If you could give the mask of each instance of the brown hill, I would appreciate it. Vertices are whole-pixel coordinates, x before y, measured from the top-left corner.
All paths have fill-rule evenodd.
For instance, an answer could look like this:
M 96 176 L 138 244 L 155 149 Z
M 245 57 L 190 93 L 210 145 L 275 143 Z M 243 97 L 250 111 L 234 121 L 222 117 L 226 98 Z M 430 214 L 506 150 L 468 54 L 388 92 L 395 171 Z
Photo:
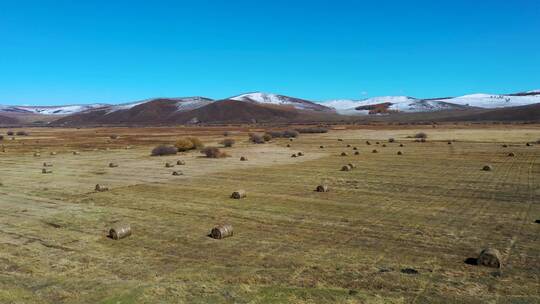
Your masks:
M 13 125 L 18 124 L 20 123 L 18 119 L 15 118 L 2 115 L 0 115 L 0 125 Z

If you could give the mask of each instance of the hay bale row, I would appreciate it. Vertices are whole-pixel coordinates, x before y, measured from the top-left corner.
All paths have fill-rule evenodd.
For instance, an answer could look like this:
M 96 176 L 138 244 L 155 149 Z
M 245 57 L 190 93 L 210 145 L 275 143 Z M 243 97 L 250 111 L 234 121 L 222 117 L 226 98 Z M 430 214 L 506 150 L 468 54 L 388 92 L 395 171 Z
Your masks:
M 489 267 L 497 268 L 501 268 L 502 266 L 502 261 L 500 252 L 496 249 L 492 248 L 487 248 L 483 250 L 482 250 L 479 256 L 477 261 L 478 265 Z
M 343 166 L 342 165 L 341 171 L 350 171 L 356 168 L 356 165 L 355 165 L 351 163 L 348 164 Z
M 117 240 L 130 236 L 132 233 L 131 226 L 128 224 L 122 223 L 124 224 L 120 223 L 112 226 L 109 230 L 109 235 L 112 239 Z
M 96 192 L 105 192 L 109 190 L 108 187 L 103 186 L 99 184 L 96 184 L 95 189 Z
M 236 190 L 238 191 L 234 191 L 231 195 L 231 198 L 236 199 L 241 199 L 246 197 L 247 195 L 246 196 L 246 191 L 244 190 Z
M 215 239 L 222 239 L 224 238 L 233 236 L 233 229 L 232 225 L 228 224 L 222 224 L 224 225 L 219 225 L 215 227 L 211 230 L 210 236 Z
M 315 190 L 317 192 L 329 192 L 329 188 L 328 185 L 324 184 L 320 184 L 322 185 L 318 185 Z

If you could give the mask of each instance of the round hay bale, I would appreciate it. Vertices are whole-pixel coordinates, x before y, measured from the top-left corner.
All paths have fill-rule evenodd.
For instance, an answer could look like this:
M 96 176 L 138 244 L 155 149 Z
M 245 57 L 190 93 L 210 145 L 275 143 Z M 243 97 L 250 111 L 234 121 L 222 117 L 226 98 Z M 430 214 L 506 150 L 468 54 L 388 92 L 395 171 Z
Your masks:
M 131 227 L 129 224 L 123 223 L 119 223 L 114 225 L 109 229 L 109 237 L 115 240 L 117 240 L 130 236 L 132 233 Z
M 343 141 L 344 140 L 340 138 L 336 139 L 339 141 Z
M 99 184 L 96 184 L 95 189 L 96 192 L 104 192 L 109 190 L 108 187 L 105 187 Z
M 353 169 L 348 165 L 344 165 L 343 167 L 342 165 L 341 171 L 350 171 Z
M 329 190 L 329 189 L 328 185 L 324 184 L 320 185 L 319 184 L 316 188 L 316 192 L 328 192 Z
M 289 144 L 287 144 L 286 147 L 291 147 L 291 145 Z
M 372 153 L 378 153 L 378 152 L 375 148 L 374 150 L 373 148 Z
M 516 155 L 512 152 L 510 152 L 509 154 L 508 152 L 508 157 L 513 157 Z
M 503 148 L 507 148 L 509 146 L 507 144 L 503 144 L 502 146 Z
M 292 154 L 291 157 L 296 158 L 298 156 L 296 154 Z
M 452 141 L 451 143 L 450 141 L 446 144 L 451 145 L 452 145 Z
M 371 145 L 370 141 L 366 141 L 366 145 Z
M 54 165 L 51 163 L 44 162 L 43 165 L 43 167 L 51 167 Z
M 224 225 L 219 225 L 215 227 L 211 230 L 210 236 L 215 239 L 222 239 L 228 237 L 233 236 L 233 229 L 232 225 L 228 224 L 222 224 Z
M 390 143 L 392 143 L 396 140 L 393 138 L 389 138 L 388 141 Z
M 353 150 L 358 150 L 358 148 L 357 147 L 353 147 Z
M 386 147 L 386 144 L 383 144 L 382 147 Z
M 236 199 L 241 199 L 246 197 L 246 191 L 244 190 L 236 190 L 238 191 L 234 191 L 231 195 L 231 198 Z
M 347 144 L 346 147 L 351 147 L 351 145 L 349 144 Z
M 118 164 L 112 162 L 110 163 L 109 164 L 110 169 L 111 168 L 118 167 Z
M 321 149 L 324 149 L 324 146 L 322 145 L 318 147 Z
M 497 249 L 491 248 L 487 248 L 481 251 L 477 261 L 478 265 L 489 267 L 497 268 L 501 268 L 502 266 L 502 261 L 500 253 Z
M 298 151 L 297 156 L 304 156 L 303 152 L 299 152 Z
M 381 143 L 377 141 L 376 144 L 377 145 L 379 145 Z
M 183 160 L 178 160 L 176 164 L 179 165 L 185 165 L 185 161 Z
M 358 151 L 356 151 L 355 150 L 354 155 L 360 155 L 360 152 Z
M 240 159 L 240 161 L 247 161 L 248 160 L 247 157 L 243 156 L 241 156 Z
M 400 144 L 399 147 L 404 147 L 404 145 L 402 144 Z
M 80 155 L 80 152 L 76 151 L 73 151 L 72 154 L 75 155 Z
M 351 163 L 349 163 L 348 166 L 352 169 L 356 168 L 356 165 L 355 165 Z
M 179 176 L 184 174 L 180 171 L 173 171 L 172 174 L 174 176 Z
M 343 156 L 347 156 L 349 155 L 345 152 L 343 152 L 339 155 Z
M 482 170 L 485 171 L 491 171 L 493 169 L 491 165 L 486 165 L 484 166 L 483 166 Z
M 175 167 L 173 166 L 175 165 L 170 162 L 166 162 L 165 165 L 165 167 L 170 168 L 171 167 Z
M 53 152 L 55 151 L 51 152 L 50 153 L 51 156 L 57 155 L 57 152 Z
M 530 143 L 526 143 L 526 146 L 532 146 L 532 144 Z
M 52 170 L 51 170 L 44 168 L 42 170 L 42 174 L 48 174 L 52 173 Z
M 402 153 L 403 152 L 399 151 L 398 150 L 397 155 L 402 155 Z
M 41 155 L 41 154 L 36 152 L 35 154 L 34 152 L 34 157 L 40 157 Z

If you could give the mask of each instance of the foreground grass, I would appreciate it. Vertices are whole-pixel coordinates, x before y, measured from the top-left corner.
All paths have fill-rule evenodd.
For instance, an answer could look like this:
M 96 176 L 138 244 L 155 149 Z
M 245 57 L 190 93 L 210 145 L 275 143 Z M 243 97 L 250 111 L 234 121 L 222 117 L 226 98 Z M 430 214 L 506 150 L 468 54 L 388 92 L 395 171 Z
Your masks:
M 32 157 L 29 144 L 25 144 L 26 153 L 6 153 L 1 159 L 4 186 L 0 188 L 0 303 L 413 303 L 539 303 L 540 247 L 538 240 L 540 225 L 533 222 L 540 216 L 538 146 L 526 147 L 523 142 L 512 142 L 508 148 L 501 148 L 501 142 L 510 142 L 515 138 L 540 138 L 536 129 L 489 130 L 474 129 L 426 131 L 438 141 L 414 143 L 405 138 L 416 131 L 380 130 L 337 131 L 319 135 L 304 135 L 286 148 L 287 140 L 259 146 L 242 143 L 228 152 L 234 156 L 227 159 L 203 159 L 197 153 L 161 158 L 148 157 L 149 146 L 141 138 L 151 142 L 155 134 L 143 129 L 130 131 L 137 140 L 133 149 L 122 149 L 123 143 L 107 151 L 85 151 L 79 156 L 69 155 L 69 149 L 101 144 L 69 132 L 69 148 L 57 156 Z M 474 257 L 487 245 L 501 250 L 505 266 L 501 271 L 464 264 L 465 258 Z M 130 238 L 114 241 L 105 237 L 108 225 L 116 221 L 130 222 L 134 232 Z M 206 236 L 213 225 L 226 222 L 234 225 L 235 237 L 217 241 Z M 172 177 L 164 161 L 185 158 L 184 177 Z M 53 175 L 42 175 L 38 171 L 45 158 L 55 163 Z M 249 196 L 242 200 L 229 200 L 230 192 L 244 188 Z M 93 193 L 93 186 L 98 182 L 110 185 L 110 192 Z M 329 183 L 331 192 L 319 193 L 312 191 L 321 182 Z M 42 134 L 55 138 L 55 150 L 61 150 L 64 135 Z M 358 166 L 352 172 L 340 172 L 339 168 L 350 161 Z M 218 131 L 203 135 L 207 142 L 218 141 Z M 293 159 L 289 154 L 302 150 L 307 156 Z M 486 172 L 480 170 L 485 163 L 493 164 L 494 171 Z M 347 144 L 358 147 L 360 155 L 354 156 Z M 119 162 L 120 168 L 106 168 L 109 161 Z M 402 273 L 404 268 L 414 268 L 419 274 Z M 389 137 L 396 137 L 397 143 L 381 143 Z M 239 155 L 248 155 L 249 162 L 239 162 Z M 364 144 L 366 137 L 373 141 L 371 147 Z M 23 146 L 13 146 L 12 151 L 22 151 Z M 343 151 L 350 152 L 348 157 L 337 156 Z M 509 151 L 515 152 L 517 157 L 506 157 Z M 457 139 L 451 146 L 446 139 Z

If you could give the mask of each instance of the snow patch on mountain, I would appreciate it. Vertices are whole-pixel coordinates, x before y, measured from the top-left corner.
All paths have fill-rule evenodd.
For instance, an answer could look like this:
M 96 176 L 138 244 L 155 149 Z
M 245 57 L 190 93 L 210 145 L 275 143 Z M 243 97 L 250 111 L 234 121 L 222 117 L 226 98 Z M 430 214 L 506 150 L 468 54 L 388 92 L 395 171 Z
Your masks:
M 297 98 L 294 98 L 282 95 L 259 92 L 255 92 L 253 93 L 249 93 L 229 98 L 229 99 L 233 100 L 256 103 L 263 104 L 278 105 L 291 106 L 297 109 L 302 110 L 314 110 L 318 111 L 325 110 L 329 110 L 324 104 L 316 103 L 310 101 Z
M 68 115 L 84 111 L 104 107 L 109 105 L 105 104 L 87 104 L 85 105 L 77 105 L 55 106 L 0 106 L 0 111 L 22 113 L 29 113 L 47 115 Z
M 505 95 L 487 94 L 472 94 L 443 100 L 446 101 L 445 102 L 458 105 L 473 107 L 489 109 L 508 107 L 512 107 L 529 105 L 531 104 L 540 103 L 540 95 L 516 96 Z

